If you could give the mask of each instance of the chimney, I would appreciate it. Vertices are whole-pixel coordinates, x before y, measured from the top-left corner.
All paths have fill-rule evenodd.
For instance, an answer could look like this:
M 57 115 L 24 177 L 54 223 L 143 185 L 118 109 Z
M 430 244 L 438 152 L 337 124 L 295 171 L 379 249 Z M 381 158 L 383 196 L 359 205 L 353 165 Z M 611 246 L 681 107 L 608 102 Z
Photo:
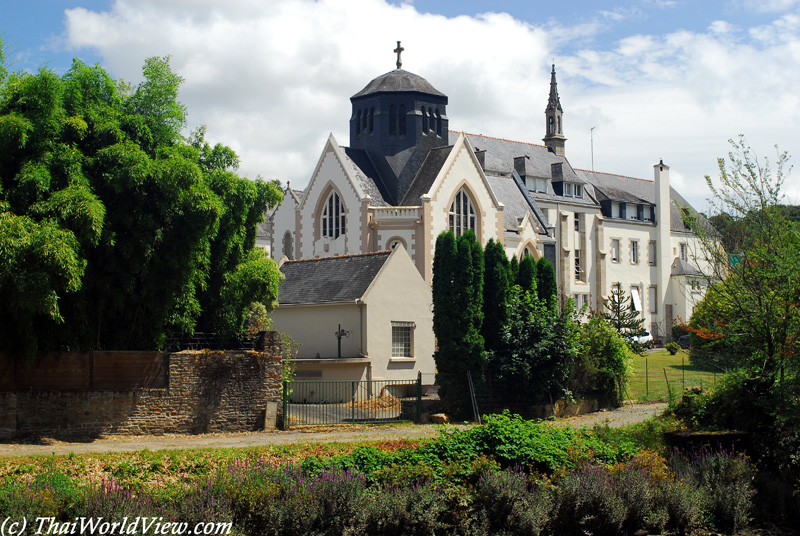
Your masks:
M 477 148 L 475 150 L 475 155 L 482 169 L 485 171 L 486 167 L 485 162 L 485 158 L 486 150 L 481 150 Z
M 553 182 L 563 181 L 563 168 L 561 162 L 551 163 L 551 178 Z

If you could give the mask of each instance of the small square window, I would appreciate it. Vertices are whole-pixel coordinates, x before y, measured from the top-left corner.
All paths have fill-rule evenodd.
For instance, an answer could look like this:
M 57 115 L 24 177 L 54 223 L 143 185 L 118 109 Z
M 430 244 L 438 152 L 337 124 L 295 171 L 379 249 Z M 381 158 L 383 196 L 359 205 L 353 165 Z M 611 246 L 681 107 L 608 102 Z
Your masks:
M 583 198 L 583 189 L 582 185 L 578 184 L 575 184 L 575 189 L 574 194 L 575 198 Z

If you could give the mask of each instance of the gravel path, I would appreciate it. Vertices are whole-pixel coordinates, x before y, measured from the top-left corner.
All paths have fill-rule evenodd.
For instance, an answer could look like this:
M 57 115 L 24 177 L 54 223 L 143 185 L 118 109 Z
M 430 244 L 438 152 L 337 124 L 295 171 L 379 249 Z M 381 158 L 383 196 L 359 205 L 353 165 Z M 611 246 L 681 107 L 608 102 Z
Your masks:
M 134 436 L 110 436 L 76 442 L 65 442 L 46 438 L 31 442 L 12 442 L 0 443 L 0 456 L 57 455 L 77 453 L 128 452 L 146 449 L 153 450 L 169 450 L 199 448 L 230 448 L 301 443 L 340 442 L 375 440 L 423 439 L 436 436 L 443 427 L 439 425 L 384 426 L 357 426 L 345 428 L 310 428 L 306 430 L 192 435 Z M 664 411 L 666 404 L 655 403 L 642 405 L 629 405 L 613 410 L 606 410 L 558 421 L 558 425 L 587 426 L 607 424 L 612 427 L 618 427 L 643 421 Z

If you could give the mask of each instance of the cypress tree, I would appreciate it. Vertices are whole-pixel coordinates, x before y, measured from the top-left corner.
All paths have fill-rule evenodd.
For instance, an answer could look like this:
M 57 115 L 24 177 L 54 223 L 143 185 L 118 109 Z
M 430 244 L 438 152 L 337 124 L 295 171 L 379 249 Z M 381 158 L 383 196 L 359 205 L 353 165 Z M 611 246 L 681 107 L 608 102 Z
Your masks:
M 537 285 L 537 263 L 535 258 L 530 255 L 525 255 L 519 263 L 518 274 L 517 273 L 516 284 L 518 285 L 524 290 L 528 292 L 535 292 Z
M 543 301 L 549 305 L 552 299 L 556 297 L 557 293 L 557 288 L 556 275 L 552 264 L 542 256 L 537 263 L 537 270 L 536 274 L 537 280 L 537 290 L 539 299 Z
M 437 350 L 434 356 L 439 370 L 446 368 L 444 355 L 450 355 L 458 335 L 459 327 L 458 323 L 459 319 L 458 314 L 460 307 L 455 298 L 454 277 L 457 260 L 456 240 L 452 230 L 440 234 L 437 238 L 434 257 L 432 285 L 433 301 L 433 327 L 437 342 Z
M 519 263 L 516 255 L 511 258 L 509 266 L 509 285 L 517 284 L 516 283 L 519 271 Z
M 490 239 L 484 251 L 484 279 L 483 302 L 483 318 L 482 333 L 484 340 L 484 345 L 487 351 L 495 351 L 499 349 L 502 330 L 507 318 L 506 302 L 508 298 L 509 280 L 509 261 L 501 244 Z

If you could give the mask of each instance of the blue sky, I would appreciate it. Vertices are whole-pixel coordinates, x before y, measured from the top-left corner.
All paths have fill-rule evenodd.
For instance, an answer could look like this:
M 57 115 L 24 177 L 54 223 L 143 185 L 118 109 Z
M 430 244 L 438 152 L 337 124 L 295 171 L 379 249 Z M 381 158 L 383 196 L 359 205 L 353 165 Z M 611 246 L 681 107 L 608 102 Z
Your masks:
M 349 98 L 375 77 L 394 68 L 394 47 L 398 38 L 404 42 L 403 68 L 423 76 L 449 97 L 448 113 L 451 129 L 541 144 L 551 60 L 556 62 L 569 161 L 576 167 L 587 169 L 592 165 L 590 130 L 594 127 L 594 165 L 597 170 L 651 179 L 652 165 L 662 159 L 671 166 L 673 184 L 701 211 L 708 193 L 703 175 L 717 175 L 716 158 L 728 153 L 727 140 L 743 133 L 761 156 L 774 160 L 774 144 L 798 157 L 800 145 L 800 0 L 759 0 L 698 1 L 670 0 L 525 1 L 365 0 L 27 0 L 0 0 L 0 30 L 9 69 L 34 71 L 43 65 L 63 74 L 74 57 L 104 66 L 114 77 L 137 83 L 145 57 L 170 55 L 173 69 L 185 79 L 180 99 L 187 105 L 190 129 L 207 124 L 209 139 L 230 145 L 240 154 L 242 175 L 291 180 L 293 187 L 306 185 L 329 133 L 345 146 L 348 142 Z M 788 202 L 800 203 L 797 178 L 787 181 Z

